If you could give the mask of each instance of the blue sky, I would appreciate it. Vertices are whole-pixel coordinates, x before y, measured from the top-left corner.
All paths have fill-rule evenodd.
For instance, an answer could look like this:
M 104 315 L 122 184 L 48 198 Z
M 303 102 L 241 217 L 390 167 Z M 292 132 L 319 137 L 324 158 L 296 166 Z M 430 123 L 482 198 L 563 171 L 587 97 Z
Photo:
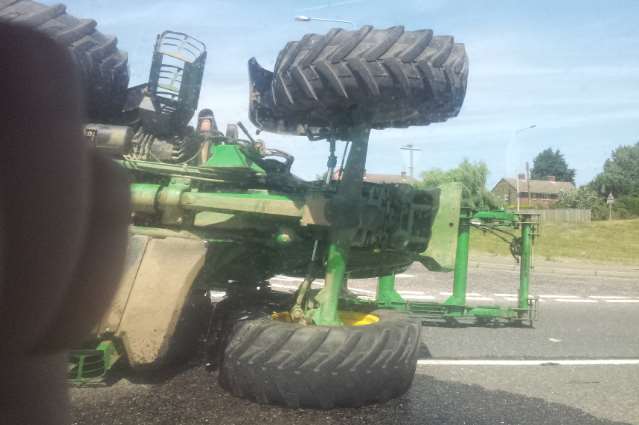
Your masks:
M 117 35 L 121 48 L 128 51 L 133 84 L 146 81 L 155 34 L 167 29 L 186 32 L 206 42 L 209 53 L 200 107 L 212 107 L 221 127 L 241 119 L 248 125 L 248 82 L 246 62 L 253 55 L 265 67 L 272 69 L 278 51 L 290 40 L 298 39 L 306 32 L 325 33 L 334 25 L 320 22 L 300 23 L 293 20 L 296 15 L 353 20 L 358 25 L 371 24 L 377 27 L 403 25 L 410 30 L 430 28 L 437 34 L 452 35 L 465 45 L 470 59 L 470 76 L 465 103 L 459 116 L 446 122 L 424 127 L 375 131 L 371 137 L 367 169 L 371 173 L 398 173 L 408 167 L 407 154 L 398 148 L 409 142 L 423 150 L 416 156 L 415 173 L 435 167 L 446 169 L 456 165 L 465 158 L 486 161 L 491 171 L 489 186 L 502 177 L 514 175 L 541 150 L 548 147 L 561 149 L 571 167 L 577 169 L 577 184 L 585 184 L 600 170 L 605 160 L 616 146 L 639 141 L 639 1 L 468 1 L 308 0 L 259 2 L 202 0 L 189 1 L 67 0 L 67 10 L 77 16 L 95 18 L 103 32 Z M 293 171 L 302 177 L 311 178 L 324 171 L 327 151 L 325 142 L 310 142 L 303 138 L 261 133 L 268 146 L 286 150 L 297 158 Z M 516 130 L 533 124 L 538 127 L 514 135 Z

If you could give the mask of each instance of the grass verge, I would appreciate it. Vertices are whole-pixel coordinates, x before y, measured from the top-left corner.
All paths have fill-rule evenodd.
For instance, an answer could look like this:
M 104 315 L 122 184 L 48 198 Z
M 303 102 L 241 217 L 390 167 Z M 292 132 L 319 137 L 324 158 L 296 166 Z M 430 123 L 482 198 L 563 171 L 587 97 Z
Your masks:
M 628 220 L 594 221 L 590 225 L 559 223 L 544 223 L 541 227 L 541 234 L 535 241 L 534 252 L 537 257 L 549 260 L 554 260 L 560 258 L 573 258 L 587 261 L 630 264 L 639 264 L 639 219 Z M 471 232 L 471 253 L 486 253 L 506 256 L 510 255 L 507 244 L 492 235 L 473 228 Z

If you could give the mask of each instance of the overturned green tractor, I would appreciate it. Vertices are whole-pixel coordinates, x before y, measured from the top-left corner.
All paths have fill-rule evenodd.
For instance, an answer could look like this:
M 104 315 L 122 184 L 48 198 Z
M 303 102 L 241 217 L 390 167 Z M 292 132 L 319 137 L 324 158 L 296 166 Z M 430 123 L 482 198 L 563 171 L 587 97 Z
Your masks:
M 117 360 L 138 371 L 158 367 L 183 358 L 205 333 L 212 362 L 219 369 L 219 383 L 234 395 L 265 403 L 324 408 L 382 402 L 406 392 L 414 376 L 420 342 L 420 325 L 393 298 L 393 277 L 417 260 L 434 269 L 452 269 L 460 223 L 461 189 L 456 185 L 423 191 L 404 184 L 375 184 L 363 181 L 370 130 L 440 123 L 458 114 L 465 95 L 469 63 L 463 46 L 448 36 L 436 36 L 429 30 L 407 31 L 402 27 L 381 29 L 365 26 L 353 32 L 335 28 L 324 35 L 309 34 L 284 46 L 272 72 L 250 59 L 250 120 L 259 130 L 306 136 L 312 140 L 326 140 L 327 171 L 324 181 L 305 182 L 290 173 L 294 158 L 255 139 L 241 123 L 228 125 L 224 133 L 218 130 L 212 110 L 200 110 L 195 128 L 189 126 L 197 107 L 206 56 L 205 44 L 186 34 L 168 31 L 157 37 L 148 83 L 128 88 L 126 55 L 115 48 L 115 39 L 96 32 L 94 22 L 68 16 L 63 6 L 46 6 L 30 1 L 0 2 L 0 19 L 35 26 L 68 46 L 80 66 L 87 89 L 88 122 L 84 130 L 89 142 L 130 171 L 132 206 L 129 250 L 125 272 L 109 311 L 96 327 L 90 343 L 99 348 L 72 352 L 72 376 L 79 381 L 100 377 Z M 349 278 L 379 277 L 382 292 L 374 302 L 354 301 L 346 286 Z M 293 295 L 270 291 L 268 280 L 279 273 L 304 279 Z M 228 296 L 211 310 L 210 291 L 225 291 Z M 343 141 L 346 162 L 338 168 L 336 150 Z M 320 290 L 311 285 L 315 279 L 325 280 Z

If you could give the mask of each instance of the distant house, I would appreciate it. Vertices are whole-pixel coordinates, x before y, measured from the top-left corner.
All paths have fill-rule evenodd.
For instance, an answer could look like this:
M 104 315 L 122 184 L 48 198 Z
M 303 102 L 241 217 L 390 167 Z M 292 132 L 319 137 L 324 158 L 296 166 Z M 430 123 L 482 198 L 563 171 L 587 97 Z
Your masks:
M 519 179 L 519 197 L 521 205 L 528 205 L 530 200 L 530 206 L 542 207 L 549 206 L 557 202 L 561 191 L 565 192 L 575 190 L 575 185 L 570 182 L 564 182 L 556 181 L 553 176 L 546 177 L 546 180 L 526 180 L 524 176 L 520 174 Z M 517 202 L 517 178 L 503 178 L 493 187 L 492 192 L 498 199 L 502 200 L 508 205 L 515 205 Z

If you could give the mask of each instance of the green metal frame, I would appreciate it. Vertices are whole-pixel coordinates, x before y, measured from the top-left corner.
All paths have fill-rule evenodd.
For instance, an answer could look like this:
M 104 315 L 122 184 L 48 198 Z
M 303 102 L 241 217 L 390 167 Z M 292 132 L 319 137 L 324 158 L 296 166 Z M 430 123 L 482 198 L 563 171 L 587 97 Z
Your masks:
M 209 167 L 221 169 L 227 168 L 248 169 L 259 175 L 264 175 L 266 174 L 265 170 L 248 158 L 243 151 L 241 145 L 227 144 L 222 144 L 218 145 L 213 145 L 210 149 L 210 158 L 203 167 Z
M 529 297 L 529 288 L 532 259 L 532 245 L 536 227 L 538 223 L 535 214 L 520 214 L 503 211 L 480 211 L 473 214 L 467 210 L 461 213 L 457 241 L 452 294 L 444 303 L 424 302 L 406 302 L 395 289 L 395 275 L 379 277 L 375 302 L 378 308 L 401 310 L 424 319 L 436 319 L 453 320 L 465 318 L 472 318 L 482 322 L 486 321 L 501 320 L 518 323 L 527 320 L 531 324 L 536 318 L 536 309 L 537 299 Z M 470 236 L 470 228 L 478 222 L 485 226 L 502 227 L 519 227 L 521 232 L 520 245 L 520 274 L 517 307 L 505 307 L 496 305 L 472 306 L 466 304 L 466 298 L 468 282 L 468 267 Z
M 79 385 L 83 385 L 101 382 L 109 370 L 111 369 L 121 356 L 112 340 L 102 340 L 95 349 L 73 350 L 69 353 L 69 362 L 68 379 L 72 384 Z
M 378 281 L 376 295 L 376 303 L 381 308 L 399 310 L 406 310 L 406 302 L 396 290 L 395 287 L 395 275 L 379 276 Z

